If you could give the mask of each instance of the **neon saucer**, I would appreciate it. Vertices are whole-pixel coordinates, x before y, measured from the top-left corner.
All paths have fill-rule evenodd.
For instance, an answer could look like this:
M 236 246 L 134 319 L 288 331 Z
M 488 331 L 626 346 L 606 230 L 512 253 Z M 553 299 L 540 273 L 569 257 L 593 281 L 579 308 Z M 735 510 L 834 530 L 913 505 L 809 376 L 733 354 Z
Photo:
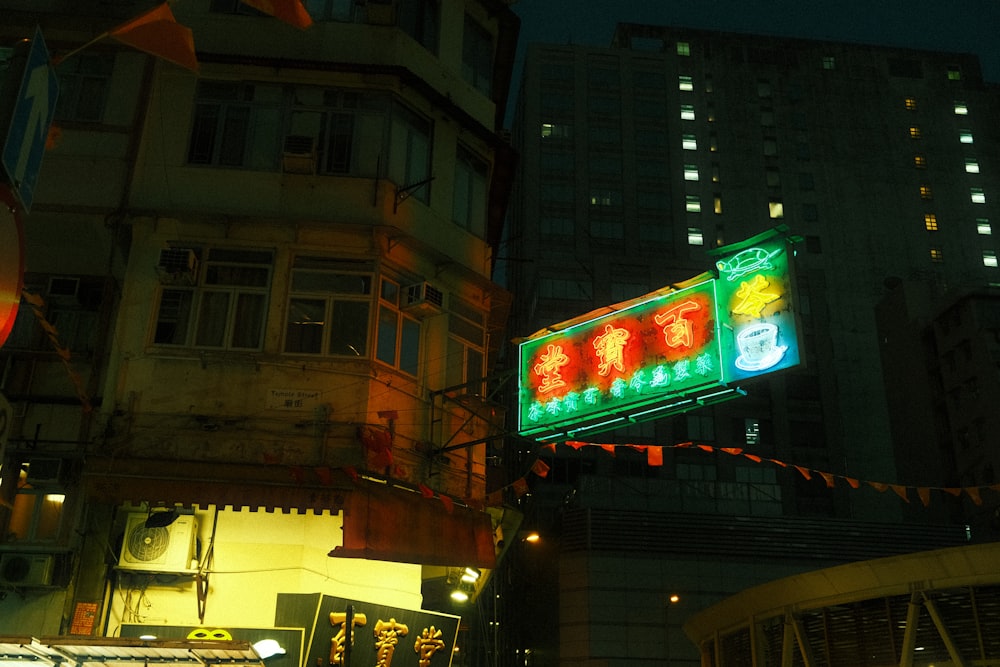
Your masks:
M 734 362 L 737 368 L 746 371 L 759 371 L 764 370 L 773 366 L 779 362 L 788 348 L 785 346 L 779 346 L 774 348 L 761 358 L 752 360 L 748 359 L 743 356 L 738 357 Z

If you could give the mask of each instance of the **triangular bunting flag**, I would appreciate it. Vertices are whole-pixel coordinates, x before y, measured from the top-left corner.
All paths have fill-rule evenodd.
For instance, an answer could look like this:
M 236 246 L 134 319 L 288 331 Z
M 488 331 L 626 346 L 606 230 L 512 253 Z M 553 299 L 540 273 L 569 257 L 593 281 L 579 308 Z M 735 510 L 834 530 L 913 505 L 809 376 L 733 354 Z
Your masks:
M 801 466 L 796 465 L 794 466 L 806 480 L 811 480 L 811 475 L 810 470 Z
M 967 487 L 964 489 L 975 505 L 980 506 L 983 502 L 980 496 L 979 487 Z
M 616 454 L 615 449 L 615 445 L 611 444 L 601 444 L 600 446 L 603 450 L 607 452 L 613 456 Z
M 516 497 L 520 498 L 529 492 L 529 487 L 526 478 L 520 478 L 512 483 L 512 487 L 515 493 Z
M 419 488 L 421 495 L 425 498 L 433 498 L 435 492 L 430 488 L 423 484 L 419 484 Z
M 313 22 L 311 17 L 300 0 L 242 0 L 242 2 L 262 12 L 298 28 L 303 29 L 310 27 Z
M 930 489 L 927 487 L 917 487 L 917 493 L 922 503 L 925 507 L 929 506 L 930 502 Z
M 744 457 L 757 463 L 761 463 L 762 461 L 762 457 L 756 455 L 750 454 L 744 454 Z
M 888 486 L 901 498 L 906 502 L 909 503 L 909 500 L 907 494 L 907 489 L 905 486 L 892 484 Z
M 733 455 L 739 455 L 743 453 L 743 450 L 740 448 L 720 448 L 720 450 L 726 453 Z
M 855 478 L 845 477 L 845 479 L 849 485 L 854 489 L 858 489 L 860 486 L 860 481 Z
M 195 53 L 193 37 L 190 29 L 177 23 L 167 3 L 163 4 L 109 31 L 108 35 L 116 40 L 157 57 L 171 62 L 197 73 L 199 68 Z
M 868 484 L 873 488 L 880 492 L 886 491 L 889 487 L 887 483 L 873 482 L 869 481 Z
M 541 459 L 537 459 L 532 466 L 531 471 L 538 476 L 543 478 L 546 477 L 551 467 Z
M 453 513 L 454 509 L 454 503 L 453 499 L 445 495 L 441 494 L 439 497 L 441 502 L 444 506 L 446 510 L 449 514 Z
M 583 447 L 589 444 L 585 442 L 579 441 L 566 441 L 565 444 L 573 449 L 578 450 Z
M 826 483 L 827 488 L 835 488 L 835 478 L 833 474 L 826 472 L 816 471 L 823 477 Z

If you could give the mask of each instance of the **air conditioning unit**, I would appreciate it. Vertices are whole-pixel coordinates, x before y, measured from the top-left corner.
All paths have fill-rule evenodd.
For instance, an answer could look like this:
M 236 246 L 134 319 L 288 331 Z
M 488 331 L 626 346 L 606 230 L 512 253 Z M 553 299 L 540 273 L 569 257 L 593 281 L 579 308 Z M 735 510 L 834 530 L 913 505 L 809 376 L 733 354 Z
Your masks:
M 443 307 L 443 292 L 427 282 L 423 282 L 407 286 L 403 295 L 403 309 L 410 312 L 414 312 L 425 316 L 440 313 Z
M 289 135 L 284 138 L 282 158 L 282 167 L 284 172 L 298 174 L 315 174 L 317 157 L 315 138 L 311 136 Z
M 149 516 L 145 513 L 128 514 L 118 567 L 120 569 L 159 573 L 193 573 L 196 568 L 192 562 L 196 556 L 197 534 L 197 521 L 194 515 L 180 515 L 170 524 L 166 526 L 147 527 L 146 522 Z
M 0 585 L 8 585 L 22 587 L 51 585 L 54 559 L 52 554 L 16 553 L 0 553 Z
M 165 248 L 160 251 L 159 260 L 157 264 L 157 270 L 162 282 L 166 284 L 182 284 L 193 285 L 197 274 L 198 264 L 197 254 L 193 249 L 183 248 Z

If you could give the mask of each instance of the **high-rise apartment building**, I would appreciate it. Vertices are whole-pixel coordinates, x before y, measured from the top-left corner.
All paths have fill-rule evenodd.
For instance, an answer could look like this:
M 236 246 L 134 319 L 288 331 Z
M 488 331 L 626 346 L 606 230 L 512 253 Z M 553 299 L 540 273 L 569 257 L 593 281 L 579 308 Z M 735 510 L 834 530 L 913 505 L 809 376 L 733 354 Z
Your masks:
M 559 602 L 521 627 L 523 645 L 540 665 L 698 664 L 698 652 L 686 643 L 679 626 L 689 614 L 741 589 L 789 574 L 842 563 L 960 543 L 968 538 L 961 503 L 940 489 L 962 486 L 934 429 L 907 431 L 912 440 L 894 440 L 892 407 L 928 396 L 926 372 L 901 380 L 884 369 L 875 306 L 903 281 L 923 295 L 923 310 L 909 310 L 906 322 L 929 318 L 948 292 L 998 282 L 996 227 L 999 216 L 998 89 L 984 82 L 974 56 L 639 25 L 619 25 L 610 47 L 529 44 L 512 136 L 521 158 L 505 255 L 509 287 L 516 296 L 511 335 L 525 337 L 550 325 L 674 284 L 714 268 L 708 251 L 782 225 L 797 240 L 795 261 L 803 362 L 796 370 L 745 386 L 746 397 L 597 436 L 599 443 L 664 445 L 664 466 L 651 466 L 639 451 L 593 447 L 542 449 L 520 442 L 522 471 L 539 454 L 550 467 L 545 478 L 533 474 L 528 518 L 560 537 L 546 557 L 524 553 L 539 579 L 553 582 L 542 598 Z M 723 454 L 723 447 L 753 454 L 753 459 Z M 670 448 L 689 441 L 707 448 Z
M 475 566 L 481 587 L 495 558 L 494 520 L 484 509 L 487 441 L 503 430 L 502 412 L 486 400 L 483 383 L 499 349 L 510 295 L 490 279 L 512 183 L 513 154 L 502 128 L 519 22 L 506 4 L 492 0 L 275 1 L 313 23 L 300 28 L 234 0 L 205 0 L 167 5 L 147 2 L 25 2 L 1 1 L 0 51 L 11 77 L 18 73 L 19 41 L 41 34 L 54 59 L 31 62 L 28 75 L 52 65 L 60 86 L 54 126 L 26 223 L 25 299 L 13 332 L 0 352 L 0 387 L 6 399 L 0 518 L 0 634 L 190 638 L 203 628 L 246 639 L 246 630 L 289 625 L 282 595 L 318 594 L 354 602 L 355 622 L 368 625 L 354 652 L 370 649 L 374 628 L 406 636 L 404 612 L 449 611 L 445 586 L 458 584 L 461 566 Z M 455 636 L 433 637 L 415 652 L 422 627 L 411 627 L 397 664 L 448 664 Z M 337 664 L 329 644 L 338 627 L 330 615 L 317 648 L 285 645 L 288 664 Z

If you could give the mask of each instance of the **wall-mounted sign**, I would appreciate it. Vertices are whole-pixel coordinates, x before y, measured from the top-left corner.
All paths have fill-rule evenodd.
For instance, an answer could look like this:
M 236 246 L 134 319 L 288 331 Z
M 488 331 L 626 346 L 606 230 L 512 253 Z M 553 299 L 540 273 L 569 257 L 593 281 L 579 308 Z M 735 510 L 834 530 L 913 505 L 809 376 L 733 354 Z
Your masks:
M 597 317 L 560 323 L 520 343 L 519 433 L 539 440 L 571 438 L 675 413 L 742 395 L 735 382 L 796 365 L 799 361 L 789 261 L 789 241 L 776 229 L 740 243 L 715 250 L 717 275 L 707 273 L 678 286 L 665 288 L 607 309 Z
M 448 667 L 451 663 L 458 634 L 460 617 L 422 610 L 410 610 L 319 594 L 278 594 L 275 620 L 277 626 L 306 628 L 305 652 L 302 664 L 306 667 L 342 667 L 349 664 L 358 667 Z

